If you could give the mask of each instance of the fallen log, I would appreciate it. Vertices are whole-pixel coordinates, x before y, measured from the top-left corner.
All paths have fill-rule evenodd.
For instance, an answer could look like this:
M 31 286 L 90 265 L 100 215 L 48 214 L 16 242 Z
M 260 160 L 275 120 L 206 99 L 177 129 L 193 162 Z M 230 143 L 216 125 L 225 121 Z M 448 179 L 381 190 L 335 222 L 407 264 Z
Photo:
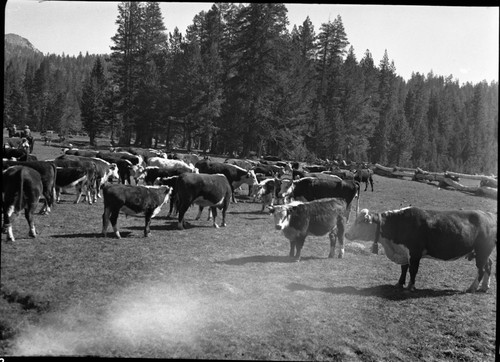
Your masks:
M 476 195 L 478 196 L 482 196 L 487 197 L 494 199 L 497 199 L 497 190 L 496 188 L 486 187 L 481 187 L 476 191 Z
M 463 178 L 464 179 L 477 180 L 481 181 L 482 180 L 488 180 L 493 182 L 497 182 L 497 180 L 493 177 L 481 175 L 475 175 L 463 174 L 452 172 L 447 171 L 448 174 L 453 177 Z

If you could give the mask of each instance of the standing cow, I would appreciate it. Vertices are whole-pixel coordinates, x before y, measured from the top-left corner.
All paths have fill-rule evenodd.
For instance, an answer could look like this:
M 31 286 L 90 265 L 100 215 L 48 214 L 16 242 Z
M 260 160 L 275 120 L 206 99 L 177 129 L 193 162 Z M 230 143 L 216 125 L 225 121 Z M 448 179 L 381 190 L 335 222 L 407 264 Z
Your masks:
M 118 216 L 121 211 L 128 215 L 132 215 L 145 214 L 145 219 L 144 237 L 148 237 L 150 233 L 150 227 L 151 219 L 155 217 L 161 210 L 162 205 L 167 203 L 171 194 L 171 189 L 167 186 L 137 186 L 118 184 L 108 184 L 103 187 L 104 211 L 102 218 L 103 221 L 102 234 L 106 237 L 109 224 L 110 221 L 117 238 L 121 238 L 117 225 Z
M 216 228 L 220 227 L 216 224 L 217 208 L 222 209 L 222 221 L 221 226 L 226 227 L 226 214 L 230 201 L 232 193 L 231 187 L 226 177 L 221 174 L 209 174 L 183 173 L 178 178 L 177 183 L 178 213 L 179 211 L 178 222 L 178 229 L 184 229 L 184 216 L 189 207 L 193 204 L 199 205 L 199 212 L 196 218 L 198 221 L 204 207 L 210 206 L 213 218 L 213 226 Z
M 373 193 L 373 170 L 372 170 L 368 168 L 363 168 L 365 169 L 360 169 L 356 171 L 354 176 L 354 180 L 359 182 L 360 183 L 365 183 L 365 190 L 363 191 L 367 191 L 368 185 L 369 182 L 371 186 L 371 190 Z
M 330 241 L 330 251 L 328 257 L 333 258 L 335 250 L 337 239 L 339 240 L 340 248 L 338 257 L 342 258 L 344 254 L 344 231 L 346 223 L 345 217 L 347 204 L 345 200 L 334 198 L 325 198 L 303 203 L 297 200 L 289 204 L 269 207 L 274 216 L 275 226 L 276 230 L 282 230 L 284 235 L 290 242 L 290 251 L 289 256 L 297 261 L 300 261 L 301 252 L 305 239 L 309 235 L 322 236 L 328 233 Z
M 407 290 L 415 291 L 415 281 L 421 258 L 431 258 L 448 261 L 466 257 L 471 260 L 475 257 L 478 274 L 466 292 L 475 292 L 482 280 L 480 291 L 485 292 L 489 287 L 492 263 L 490 256 L 497 243 L 497 215 L 488 212 L 478 211 L 447 211 L 425 210 L 415 207 L 409 207 L 398 210 L 388 211 L 381 213 L 370 213 L 367 209 L 363 209 L 350 229 L 346 234 L 346 238 L 353 240 L 369 240 L 374 241 L 374 245 L 381 243 L 385 250 L 388 258 L 401 266 L 401 273 L 397 286 L 402 288 L 405 284 L 407 271 L 410 270 L 410 282 Z
M 21 210 L 25 210 L 25 216 L 30 228 L 29 236 L 36 237 L 36 231 L 34 223 L 34 214 L 43 189 L 42 180 L 39 172 L 32 168 L 23 166 L 12 166 L 3 171 L 2 178 L 3 183 L 2 194 L 3 222 L 3 229 L 8 233 L 8 240 L 14 241 L 15 240 L 11 223 L 11 218 L 14 213 L 18 214 Z

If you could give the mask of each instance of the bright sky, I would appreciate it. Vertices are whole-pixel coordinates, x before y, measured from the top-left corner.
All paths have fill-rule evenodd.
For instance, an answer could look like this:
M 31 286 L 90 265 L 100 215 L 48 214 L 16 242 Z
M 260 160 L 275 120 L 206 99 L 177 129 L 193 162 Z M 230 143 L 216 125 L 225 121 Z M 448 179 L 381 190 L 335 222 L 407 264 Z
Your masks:
M 290 28 L 301 25 L 308 14 L 318 34 L 322 23 L 334 20 L 340 14 L 349 42 L 354 48 L 358 61 L 362 59 L 366 50 L 370 51 L 377 66 L 380 62 L 386 49 L 395 66 L 398 74 L 408 81 L 413 71 L 426 75 L 432 70 L 435 75 L 452 76 L 462 82 L 499 81 L 499 7 L 396 6 L 392 5 L 364 5 L 298 4 L 286 4 Z M 81 53 L 110 54 L 111 38 L 117 31 L 118 2 L 9 0 L 5 7 L 5 33 L 15 33 L 27 39 L 38 49 L 44 53 L 75 55 Z M 184 3 L 162 2 L 160 6 L 167 31 L 171 33 L 176 26 L 184 34 L 193 17 L 201 11 L 210 9 L 213 2 Z

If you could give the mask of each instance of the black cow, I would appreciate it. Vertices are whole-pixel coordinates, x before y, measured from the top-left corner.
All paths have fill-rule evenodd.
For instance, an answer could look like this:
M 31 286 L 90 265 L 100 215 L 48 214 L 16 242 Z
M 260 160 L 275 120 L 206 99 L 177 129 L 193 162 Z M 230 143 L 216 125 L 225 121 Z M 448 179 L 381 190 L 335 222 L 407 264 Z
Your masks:
M 344 231 L 346 223 L 345 217 L 347 205 L 345 200 L 336 198 L 323 198 L 309 202 L 295 202 L 285 205 L 274 206 L 269 207 L 274 216 L 275 226 L 276 230 L 282 230 L 284 235 L 290 242 L 290 251 L 289 256 L 298 261 L 300 260 L 301 252 L 305 239 L 307 235 L 322 236 L 328 233 L 330 240 L 330 251 L 328 257 L 333 259 L 337 240 L 338 238 L 340 246 L 338 257 L 342 258 L 344 254 Z
M 42 182 L 42 194 L 44 198 L 44 205 L 39 212 L 42 214 L 46 214 L 50 212 L 53 205 L 55 201 L 56 193 L 56 185 L 55 187 L 56 177 L 57 173 L 56 166 L 53 162 L 45 161 L 27 161 L 23 162 L 19 161 L 3 161 L 2 165 L 4 169 L 11 166 L 17 165 L 29 167 L 34 169 L 40 174 Z
M 95 189 L 96 179 L 98 176 L 97 163 L 91 160 L 86 160 L 82 158 L 69 155 L 62 155 L 51 161 L 58 167 L 80 167 L 85 169 L 87 173 L 87 176 L 85 180 L 83 180 L 81 185 L 77 186 L 77 189 L 80 190 L 74 203 L 78 203 L 83 195 L 83 190 L 85 189 L 88 204 L 93 204 L 93 199 L 92 195 L 99 191 Z
M 200 173 L 211 174 L 221 174 L 225 175 L 230 185 L 232 193 L 232 201 L 236 203 L 236 200 L 234 196 L 234 190 L 239 187 L 243 184 L 247 184 L 250 188 L 252 185 L 257 184 L 257 181 L 254 170 L 246 170 L 234 165 L 218 162 L 206 160 L 205 159 L 196 163 L 195 166 L 198 169 Z
M 421 258 L 433 258 L 447 261 L 467 257 L 470 261 L 475 257 L 478 274 L 466 292 L 475 292 L 482 280 L 480 291 L 485 292 L 489 287 L 492 263 L 490 256 L 497 243 L 497 214 L 477 210 L 467 211 L 447 211 L 425 210 L 415 207 L 409 207 L 398 210 L 388 211 L 381 213 L 371 213 L 366 209 L 362 210 L 355 222 L 346 234 L 346 238 L 353 240 L 373 240 L 376 247 L 380 241 L 383 246 L 388 258 L 401 266 L 401 273 L 397 286 L 402 288 L 405 284 L 407 271 L 410 270 L 410 282 L 407 288 L 411 291 L 415 291 L 415 281 Z
M 166 169 L 155 166 L 147 166 L 141 173 L 138 178 L 142 178 L 142 174 L 144 174 L 143 180 L 146 185 L 153 185 L 156 179 L 161 178 L 166 178 L 180 175 L 183 171 L 176 169 Z
M 222 221 L 221 226 L 226 226 L 226 212 L 228 208 L 232 194 L 232 189 L 226 177 L 222 174 L 184 173 L 179 176 L 177 183 L 177 188 L 178 210 L 179 214 L 178 219 L 178 229 L 183 230 L 185 225 L 184 216 L 188 209 L 193 203 L 199 205 L 199 212 L 196 218 L 197 221 L 201 215 L 203 208 L 207 206 L 211 208 L 213 219 L 213 226 L 217 228 L 216 220 L 217 212 L 217 208 L 222 209 Z
M 81 167 L 57 167 L 56 184 L 56 202 L 59 203 L 60 201 L 60 197 L 61 189 L 64 189 L 72 187 L 77 187 L 77 194 L 81 195 L 82 191 L 81 189 L 85 182 L 87 178 L 87 172 L 85 168 Z M 79 197 L 78 195 L 77 201 Z
M 357 170 L 354 176 L 354 180 L 359 182 L 361 183 L 365 183 L 365 190 L 363 191 L 367 191 L 368 185 L 368 183 L 370 183 L 372 192 L 373 192 L 373 179 L 372 174 L 373 176 L 373 170 L 372 170 L 368 168 L 364 169 L 361 169 Z
M 18 214 L 21 210 L 25 210 L 25 216 L 30 228 L 29 236 L 36 237 L 36 231 L 34 223 L 34 214 L 41 195 L 43 188 L 41 176 L 39 172 L 32 168 L 23 166 L 12 166 L 3 171 L 2 178 L 3 183 L 2 192 L 3 224 L 3 232 L 7 232 L 8 236 L 8 240 L 15 240 L 11 223 L 11 217 L 13 213 Z
M 297 201 L 311 201 L 322 198 L 333 198 L 331 197 L 341 198 L 345 200 L 347 204 L 346 213 L 347 221 L 349 218 L 352 200 L 357 196 L 356 216 L 359 208 L 359 183 L 351 180 L 340 180 L 342 181 L 323 179 L 319 179 L 312 177 L 306 177 L 298 180 L 281 180 L 281 189 L 279 193 L 280 197 L 286 200 L 290 198 Z
M 121 211 L 128 215 L 132 215 L 145 214 L 145 219 L 144 237 L 148 237 L 150 233 L 150 226 L 151 220 L 161 211 L 161 207 L 167 202 L 171 194 L 171 189 L 167 186 L 137 186 L 118 184 L 108 184 L 103 187 L 104 212 L 102 217 L 103 223 L 102 233 L 106 237 L 109 224 L 110 221 L 117 238 L 121 238 L 117 225 L 118 216 Z

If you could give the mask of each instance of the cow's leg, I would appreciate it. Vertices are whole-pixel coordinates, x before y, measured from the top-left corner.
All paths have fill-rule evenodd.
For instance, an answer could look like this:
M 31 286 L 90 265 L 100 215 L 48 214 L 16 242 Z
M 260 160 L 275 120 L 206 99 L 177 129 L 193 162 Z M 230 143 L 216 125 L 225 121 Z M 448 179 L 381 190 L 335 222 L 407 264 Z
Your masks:
M 144 235 L 145 237 L 149 237 L 150 233 L 151 233 L 150 228 L 150 226 L 152 214 L 151 212 L 146 212 L 145 215 L 145 224 Z
M 476 265 L 478 273 L 472 284 L 470 286 L 465 292 L 471 293 L 475 293 L 482 279 L 483 282 L 480 291 L 485 292 L 489 289 L 489 281 L 491 270 L 491 260 L 488 258 L 485 262 L 483 258 L 479 258 L 481 257 L 476 256 Z
M 36 201 L 29 206 L 29 207 L 25 209 L 25 217 L 28 223 L 30 229 L 29 234 L 30 237 L 36 237 L 36 231 L 34 223 L 34 213 L 37 205 Z
M 13 230 L 11 222 L 11 218 L 14 212 L 15 211 L 14 206 L 11 206 L 7 208 L 4 208 L 4 213 L 3 226 L 4 230 L 6 230 L 8 237 L 7 235 L 7 240 L 15 241 L 14 235 L 13 234 Z
M 209 220 L 210 218 L 210 211 L 212 212 L 213 220 L 213 225 L 215 228 L 219 228 L 220 227 L 216 224 L 217 208 L 214 206 L 209 208 Z
M 295 254 L 295 241 L 294 239 L 290 239 L 290 248 L 289 257 L 294 258 Z
M 484 274 L 483 276 L 481 288 L 478 290 L 481 292 L 487 292 L 487 291 L 489 288 L 490 279 L 492 267 L 492 262 L 491 258 L 488 258 L 488 260 L 484 268 Z
M 397 284 L 395 285 L 398 287 L 403 288 L 406 282 L 406 277 L 409 266 L 409 264 L 404 264 L 406 265 L 401 265 L 401 272 L 399 280 Z
M 199 206 L 199 211 L 196 217 L 195 216 L 195 220 L 199 220 L 200 218 L 204 207 L 203 206 Z M 209 215 L 210 217 L 210 214 Z
M 113 230 L 117 238 L 120 239 L 121 237 L 117 225 L 117 221 L 119 214 L 119 209 L 115 209 L 117 210 L 111 210 L 110 216 L 109 219 L 113 228 Z
M 339 251 L 338 258 L 343 258 L 344 254 L 344 238 L 345 226 L 346 222 L 343 215 L 338 215 L 337 220 L 336 234 L 339 241 L 340 247 Z
M 410 281 L 408 285 L 408 290 L 412 292 L 416 290 L 415 285 L 416 276 L 418 272 L 420 260 L 421 258 L 420 256 L 416 257 L 417 256 L 412 256 L 410 251 L 410 263 L 409 267 L 410 275 Z
M 365 184 L 365 190 L 363 191 L 367 191 L 368 185 L 368 181 L 366 181 Z
M 75 204 L 79 203 L 82 197 L 83 193 L 82 191 L 83 187 L 83 183 L 78 183 L 75 187 L 77 193 L 77 197 L 73 204 Z
M 328 257 L 329 258 L 333 258 L 336 245 L 337 237 L 336 231 L 336 227 L 329 232 L 330 246 L 330 251 Z
M 56 203 L 60 203 L 60 197 L 61 189 L 58 187 L 56 187 Z
M 373 180 L 370 178 L 371 191 L 373 192 Z
M 227 203 L 223 206 L 222 211 L 222 218 L 221 227 L 226 227 L 227 223 L 226 225 L 226 214 L 228 207 L 229 203 Z
M 178 214 L 178 229 L 180 230 L 184 230 L 184 224 L 185 224 L 184 220 L 184 216 L 191 202 L 191 200 L 183 200 L 185 201 L 179 203 Z
M 295 243 L 296 251 L 295 258 L 294 258 L 296 262 L 299 262 L 301 257 L 301 250 L 304 244 L 305 238 L 306 237 L 300 237 L 295 239 Z
M 109 225 L 110 219 L 110 214 L 111 212 L 109 208 L 105 207 L 102 217 L 103 226 L 102 227 L 102 233 L 105 238 L 107 235 L 107 230 Z

